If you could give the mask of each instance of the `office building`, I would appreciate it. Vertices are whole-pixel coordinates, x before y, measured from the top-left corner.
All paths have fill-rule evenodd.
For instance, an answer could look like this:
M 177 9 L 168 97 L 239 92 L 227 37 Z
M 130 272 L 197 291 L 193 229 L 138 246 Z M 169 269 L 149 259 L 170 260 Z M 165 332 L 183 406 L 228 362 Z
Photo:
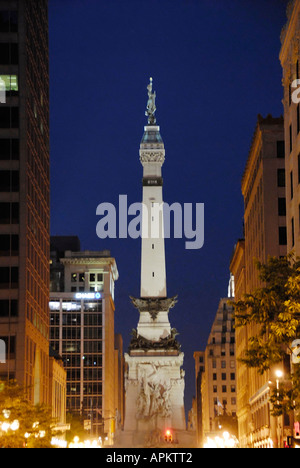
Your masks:
M 60 291 L 56 290 L 50 293 L 50 343 L 54 350 L 62 357 L 64 365 L 67 371 L 67 412 L 80 414 L 85 427 L 93 435 L 104 436 L 108 438 L 108 444 L 112 443 L 116 432 L 121 426 L 123 419 L 123 372 L 122 339 L 119 335 L 115 337 L 114 324 L 114 293 L 115 283 L 118 279 L 118 272 L 116 262 L 111 256 L 109 251 L 92 252 L 88 251 L 73 252 L 69 250 L 59 252 L 64 255 L 58 260 L 63 266 L 63 274 L 64 288 Z M 51 245 L 53 250 L 60 239 L 53 237 Z M 51 258 L 56 257 L 52 249 Z M 58 271 L 56 262 L 54 273 Z M 56 276 L 52 275 L 56 284 Z
M 217 313 L 211 329 L 204 355 L 204 371 L 201 377 L 202 411 L 202 421 L 203 441 L 212 435 L 217 434 L 226 430 L 233 435 L 237 435 L 236 402 L 237 398 L 236 383 L 236 365 L 235 342 L 235 334 L 233 316 L 233 308 L 228 304 L 229 298 L 222 298 L 219 303 Z
M 1 87 L 0 112 L 0 246 L 1 250 L 0 269 L 0 337 L 6 344 L 6 364 L 0 364 L 0 378 L 15 378 L 19 384 L 26 387 L 28 399 L 34 403 L 49 403 L 49 397 L 49 215 L 49 104 L 48 19 L 47 0 L 0 0 L 0 83 Z

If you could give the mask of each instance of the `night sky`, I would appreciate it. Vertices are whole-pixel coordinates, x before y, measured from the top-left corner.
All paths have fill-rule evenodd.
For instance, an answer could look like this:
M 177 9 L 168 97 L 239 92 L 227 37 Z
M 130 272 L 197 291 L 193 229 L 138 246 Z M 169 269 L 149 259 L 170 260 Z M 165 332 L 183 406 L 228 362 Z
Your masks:
M 118 210 L 118 195 L 127 194 L 129 204 L 142 201 L 142 167 L 139 161 L 139 146 L 147 120 L 145 113 L 149 77 L 153 76 L 153 86 L 157 96 L 157 119 L 166 150 L 166 159 L 163 169 L 165 203 L 205 203 L 205 244 L 201 250 L 185 250 L 185 239 L 166 239 L 166 251 L 168 296 L 178 295 L 178 303 L 170 313 L 171 326 L 177 328 L 185 357 L 186 383 L 186 409 L 190 408 L 195 386 L 193 351 L 205 348 L 220 298 L 227 296 L 230 260 L 236 240 L 242 236 L 243 202 L 241 194 L 241 179 L 247 158 L 258 114 L 278 116 L 283 114 L 281 77 L 282 73 L 279 60 L 280 32 L 286 21 L 286 1 L 270 0 L 49 0 L 50 69 L 51 199 L 51 235 L 76 235 L 80 238 L 82 250 L 97 250 L 110 249 L 116 260 L 120 276 L 116 286 L 115 330 L 123 335 L 125 352 L 129 345 L 131 329 L 137 327 L 138 313 L 131 303 L 128 295 L 139 296 L 141 240 L 99 239 L 96 234 L 96 207 L 103 202 L 113 203 Z

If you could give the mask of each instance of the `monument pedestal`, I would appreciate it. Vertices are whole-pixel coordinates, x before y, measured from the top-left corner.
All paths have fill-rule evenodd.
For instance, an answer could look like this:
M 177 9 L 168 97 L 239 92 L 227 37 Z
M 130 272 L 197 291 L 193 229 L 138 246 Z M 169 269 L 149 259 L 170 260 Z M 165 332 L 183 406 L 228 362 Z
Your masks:
M 169 329 L 165 326 L 169 308 L 175 304 L 176 298 L 159 300 L 145 299 L 133 300 L 134 305 L 141 308 L 140 314 L 139 330 L 145 329 L 146 338 L 134 330 L 129 353 L 125 355 L 126 370 L 125 383 L 126 400 L 125 405 L 125 420 L 124 431 L 122 435 L 122 446 L 133 447 L 161 446 L 165 443 L 164 439 L 168 431 L 174 445 L 180 444 L 179 436 L 185 434 L 186 428 L 184 405 L 184 372 L 182 368 L 184 355 L 180 350 L 180 346 L 176 339 L 176 329 Z M 167 310 L 157 310 L 157 308 L 167 308 Z M 146 321 L 145 313 L 148 317 Z

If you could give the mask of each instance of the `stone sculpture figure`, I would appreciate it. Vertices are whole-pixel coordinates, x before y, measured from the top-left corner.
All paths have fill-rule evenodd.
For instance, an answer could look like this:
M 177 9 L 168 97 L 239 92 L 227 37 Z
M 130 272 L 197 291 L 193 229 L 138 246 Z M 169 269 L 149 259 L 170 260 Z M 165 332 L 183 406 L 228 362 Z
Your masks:
M 156 110 L 156 106 L 155 102 L 156 96 L 156 92 L 153 92 L 153 80 L 154 79 L 150 78 L 150 82 L 148 86 L 147 87 L 148 93 L 148 97 L 147 108 L 145 114 L 148 118 L 148 122 L 150 125 L 154 125 L 156 123 L 156 119 L 154 115 Z

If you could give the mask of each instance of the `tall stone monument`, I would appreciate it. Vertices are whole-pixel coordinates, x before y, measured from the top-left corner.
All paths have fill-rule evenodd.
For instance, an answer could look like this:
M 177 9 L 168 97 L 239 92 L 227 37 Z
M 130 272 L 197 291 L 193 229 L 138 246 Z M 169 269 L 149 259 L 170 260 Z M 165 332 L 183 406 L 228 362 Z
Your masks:
M 143 167 L 143 191 L 142 240 L 140 297 L 131 299 L 139 314 L 138 328 L 133 330 L 128 354 L 125 354 L 126 369 L 125 382 L 125 422 L 122 443 L 122 447 L 161 447 L 170 442 L 176 446 L 188 446 L 184 406 L 184 372 L 182 368 L 184 355 L 176 338 L 178 332 L 170 326 L 169 313 L 176 303 L 177 297 L 167 297 L 165 254 L 165 247 L 162 210 L 163 198 L 162 188 L 163 184 L 162 168 L 165 158 L 165 149 L 160 133 L 160 128 L 156 123 L 155 113 L 156 109 L 155 100 L 156 96 L 152 89 L 152 78 L 148 87 L 148 100 L 146 113 L 148 120 L 140 146 L 140 160 Z

